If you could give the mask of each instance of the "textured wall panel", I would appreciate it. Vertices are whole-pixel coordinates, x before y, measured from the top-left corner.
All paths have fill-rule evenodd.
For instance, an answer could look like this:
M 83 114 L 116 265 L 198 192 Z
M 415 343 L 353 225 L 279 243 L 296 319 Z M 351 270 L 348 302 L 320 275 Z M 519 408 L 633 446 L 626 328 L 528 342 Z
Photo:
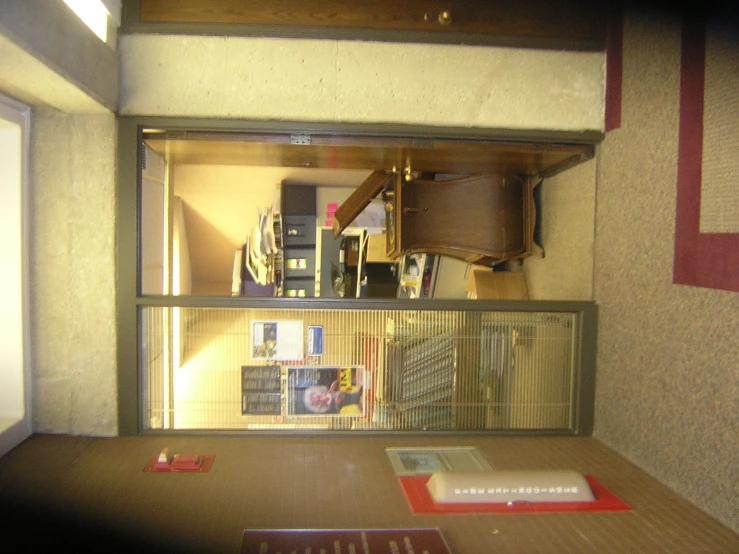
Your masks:
M 732 528 L 739 531 L 739 505 L 732 485 L 737 482 L 736 450 L 739 425 L 739 384 L 736 369 L 739 365 L 739 294 L 672 284 L 680 60 L 680 28 L 678 19 L 632 14 L 626 18 L 624 41 L 624 83 L 622 128 L 609 133 L 600 150 L 597 191 L 594 296 L 600 307 L 595 423 L 594 436 Z
M 221 37 L 130 35 L 122 37 L 120 45 L 122 76 L 121 113 L 125 115 L 157 115 L 323 121 L 382 122 L 451 126 L 474 126 L 570 130 L 603 129 L 604 54 L 499 48 L 339 41 Z
M 705 233 L 739 233 L 739 185 L 736 178 L 739 167 L 739 160 L 736 130 L 739 125 L 739 40 L 739 25 L 727 26 L 714 22 L 707 27 L 706 41 L 703 155 L 701 190 L 700 232 Z
M 31 275 L 32 353 L 34 372 L 34 431 L 53 432 L 98 435 L 113 435 L 117 432 L 116 373 L 114 210 L 115 156 L 115 120 L 113 115 L 89 116 L 70 116 L 48 109 L 38 109 L 33 112 L 31 140 L 31 184 L 32 206 L 31 231 Z

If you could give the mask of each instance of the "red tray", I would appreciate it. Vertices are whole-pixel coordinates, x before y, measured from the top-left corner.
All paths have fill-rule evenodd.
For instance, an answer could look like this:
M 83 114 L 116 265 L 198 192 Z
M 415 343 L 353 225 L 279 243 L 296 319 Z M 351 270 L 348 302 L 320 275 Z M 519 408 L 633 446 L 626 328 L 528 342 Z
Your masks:
M 201 473 L 208 472 L 212 466 L 215 456 L 213 455 L 177 455 L 173 456 L 169 463 L 158 463 L 159 455 L 154 455 L 148 462 L 142 471 L 147 472 L 178 472 Z

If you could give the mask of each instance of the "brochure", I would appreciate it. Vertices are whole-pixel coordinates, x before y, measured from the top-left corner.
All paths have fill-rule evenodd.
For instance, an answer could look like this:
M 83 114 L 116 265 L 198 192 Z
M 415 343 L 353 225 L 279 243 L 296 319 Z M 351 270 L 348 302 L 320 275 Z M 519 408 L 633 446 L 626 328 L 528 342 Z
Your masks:
M 324 416 L 347 417 L 363 417 L 365 413 L 365 368 L 360 366 L 350 367 L 327 367 L 303 366 L 303 367 L 287 367 L 287 406 L 288 416 Z
M 253 321 L 251 343 L 253 360 L 303 361 L 303 320 L 283 320 L 281 321 Z

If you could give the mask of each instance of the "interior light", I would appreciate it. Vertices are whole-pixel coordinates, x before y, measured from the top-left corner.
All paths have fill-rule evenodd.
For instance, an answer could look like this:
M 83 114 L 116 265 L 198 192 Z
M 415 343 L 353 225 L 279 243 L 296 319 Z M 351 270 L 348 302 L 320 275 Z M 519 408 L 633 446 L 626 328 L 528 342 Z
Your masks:
M 64 0 L 65 3 L 103 42 L 107 41 L 108 18 L 110 14 L 104 5 L 101 0 Z

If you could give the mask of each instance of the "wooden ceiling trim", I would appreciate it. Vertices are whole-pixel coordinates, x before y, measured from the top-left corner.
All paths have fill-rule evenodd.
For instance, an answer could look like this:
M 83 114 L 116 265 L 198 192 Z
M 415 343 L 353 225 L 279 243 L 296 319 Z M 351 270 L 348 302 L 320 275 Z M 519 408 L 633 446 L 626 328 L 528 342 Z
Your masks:
M 124 5 L 124 32 L 156 32 L 342 39 L 489 45 L 593 51 L 605 50 L 607 14 L 602 3 L 591 0 L 465 0 L 408 0 L 404 2 L 352 0 L 210 0 L 129 0 Z
M 461 143 L 435 143 L 433 148 L 405 148 L 392 145 L 358 146 L 310 145 L 223 141 L 150 140 L 146 142 L 154 150 L 163 154 L 167 152 L 173 164 L 202 165 L 233 165 L 275 167 L 303 167 L 312 168 L 382 170 L 403 169 L 409 166 L 414 171 L 426 171 L 438 173 L 471 174 L 502 172 L 523 175 L 551 174 L 593 157 L 594 149 L 593 145 L 554 145 L 548 150 L 546 145 Z

